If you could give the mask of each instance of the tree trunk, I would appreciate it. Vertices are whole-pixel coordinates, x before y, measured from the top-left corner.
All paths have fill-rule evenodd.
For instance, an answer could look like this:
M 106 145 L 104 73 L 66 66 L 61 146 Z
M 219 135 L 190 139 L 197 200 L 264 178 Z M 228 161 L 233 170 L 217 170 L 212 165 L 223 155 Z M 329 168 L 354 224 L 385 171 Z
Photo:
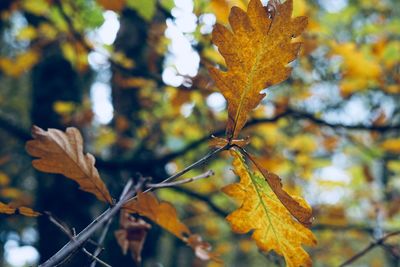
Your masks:
M 59 115 L 54 112 L 53 106 L 56 101 L 70 101 L 80 103 L 82 96 L 82 91 L 79 81 L 79 77 L 68 61 L 63 58 L 57 44 L 52 44 L 49 48 L 43 50 L 42 61 L 33 69 L 32 76 L 32 104 L 31 115 L 32 123 L 45 129 L 50 128 L 54 128 L 61 129 L 65 128 Z M 40 172 L 36 172 L 38 184 L 36 199 L 36 208 L 41 211 L 48 211 L 52 214 L 78 231 L 84 228 L 91 220 L 91 216 L 89 211 L 94 199 L 92 196 L 78 189 L 78 185 L 74 182 L 60 175 L 47 174 Z M 69 239 L 43 215 L 38 218 L 39 244 L 39 250 L 41 261 L 46 260 L 62 247 Z M 75 255 L 68 266 L 80 266 L 83 260 L 82 256 Z

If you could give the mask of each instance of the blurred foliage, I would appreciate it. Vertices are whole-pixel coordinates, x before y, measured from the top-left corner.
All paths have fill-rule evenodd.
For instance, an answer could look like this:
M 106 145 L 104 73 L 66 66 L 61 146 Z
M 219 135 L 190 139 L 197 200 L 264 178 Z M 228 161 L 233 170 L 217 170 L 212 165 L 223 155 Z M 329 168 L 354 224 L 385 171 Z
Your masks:
M 46 53 L 54 45 L 79 75 L 84 99 L 79 103 L 60 100 L 52 106 L 64 125 L 73 125 L 83 129 L 88 151 L 95 154 L 105 181 L 115 193 L 120 190 L 126 174 L 118 166 L 111 169 L 103 168 L 104 164 L 141 159 L 151 168 L 156 159 L 167 159 L 158 163 L 169 173 L 181 169 L 199 158 L 209 150 L 208 143 L 210 134 L 223 135 L 227 114 L 221 97 L 210 79 L 205 66 L 218 63 L 224 69 L 224 61 L 211 43 L 211 30 L 215 21 L 227 25 L 229 7 L 236 5 L 245 8 L 247 0 L 143 1 L 119 0 L 1 0 L 0 5 L 0 139 L 0 201 L 35 207 L 39 184 L 24 148 L 24 137 L 31 125 L 32 87 L 37 63 L 47 60 Z M 303 42 L 300 58 L 292 64 L 293 70 L 291 77 L 283 83 L 268 89 L 266 98 L 251 115 L 250 125 L 242 135 L 252 137 L 248 148 L 266 168 L 282 176 L 285 189 L 293 194 L 303 196 L 313 208 L 315 220 L 312 227 L 319 244 L 309 251 L 315 266 L 337 266 L 361 250 L 373 239 L 400 228 L 400 3 L 396 0 L 323 0 L 317 1 L 295 0 L 295 15 L 309 16 L 309 27 L 301 38 Z M 233 203 L 218 189 L 237 180 L 227 163 L 228 155 L 223 155 L 206 166 L 192 172 L 187 177 L 211 168 L 217 173 L 214 177 L 174 189 L 163 189 L 156 192 L 160 198 L 172 202 L 187 225 L 203 235 L 222 256 L 227 266 L 270 266 L 283 264 L 278 256 L 261 254 L 249 237 L 233 235 L 223 216 L 233 209 Z M 134 121 L 122 113 L 115 112 L 111 123 L 100 123 L 95 109 L 94 86 L 97 82 L 134 94 L 138 101 Z M 34 219 L 0 215 L 0 253 L 4 256 L 0 264 L 6 267 L 7 241 L 17 240 L 20 246 L 35 245 L 41 234 L 34 231 L 36 223 Z M 144 21 L 139 26 L 147 37 L 138 41 L 146 46 L 145 52 L 134 55 L 120 48 L 129 38 L 108 42 L 99 37 L 100 30 L 114 14 L 121 24 L 120 31 L 132 31 L 132 39 L 142 38 L 135 30 L 124 28 L 123 20 L 132 12 Z M 156 254 L 144 259 L 146 264 L 160 262 L 165 266 L 204 266 L 192 258 L 192 252 L 184 246 L 175 246 L 177 241 L 165 232 L 156 245 Z M 387 246 L 378 247 L 355 262 L 353 266 L 399 266 L 399 238 L 393 237 L 386 242 Z M 193 74 L 176 53 L 189 48 L 190 56 L 186 61 L 195 61 L 199 57 L 198 68 Z M 98 214 L 104 207 L 90 207 L 92 213 Z M 126 168 L 133 176 L 136 170 Z M 219 209 L 212 208 L 203 198 Z

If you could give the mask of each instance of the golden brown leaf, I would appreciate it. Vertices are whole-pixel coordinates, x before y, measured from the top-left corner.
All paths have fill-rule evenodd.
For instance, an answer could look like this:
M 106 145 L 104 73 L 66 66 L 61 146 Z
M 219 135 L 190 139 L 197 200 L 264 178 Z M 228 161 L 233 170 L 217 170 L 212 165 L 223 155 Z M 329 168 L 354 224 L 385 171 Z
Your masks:
M 251 174 L 247 168 L 241 154 L 237 151 L 231 151 L 234 158 L 233 164 L 235 172 L 240 176 L 240 182 L 226 186 L 222 189 L 224 193 L 234 198 L 240 205 L 238 209 L 228 215 L 227 219 L 233 230 L 238 233 L 245 233 L 253 231 L 252 237 L 260 249 L 267 252 L 273 250 L 285 258 L 287 266 L 311 266 L 312 262 L 307 252 L 303 249 L 302 245 L 316 245 L 316 240 L 313 234 L 310 230 L 293 218 L 289 211 L 281 202 L 270 187 L 264 178 L 258 174 Z M 304 200 L 298 198 L 297 200 L 303 207 L 311 212 Z
M 159 202 L 155 196 L 151 193 L 139 193 L 136 199 L 129 201 L 123 208 L 132 213 L 137 213 L 148 218 L 186 243 L 186 244 L 194 249 L 196 256 L 203 260 L 209 260 L 220 261 L 216 254 L 211 252 L 211 245 L 206 242 L 202 241 L 201 237 L 195 234 L 192 234 L 186 225 L 182 223 L 178 217 L 176 209 L 169 203 L 163 201 Z
M 183 240 L 185 236 L 190 234 L 190 230 L 179 220 L 176 209 L 172 205 L 167 202 L 159 202 L 155 196 L 151 193 L 138 193 L 137 198 L 125 204 L 124 208 L 130 212 L 137 213 L 148 218 L 156 223 L 179 238 Z
M 19 207 L 18 210 L 19 213 L 25 216 L 32 217 L 36 217 L 42 214 L 40 213 L 35 211 L 30 208 L 26 207 Z
M 291 69 L 286 65 L 296 58 L 301 44 L 291 40 L 301 34 L 307 24 L 307 17 L 291 18 L 293 5 L 292 0 L 276 5 L 274 14 L 268 13 L 259 0 L 251 0 L 247 12 L 235 6 L 231 10 L 229 20 L 233 33 L 219 23 L 214 27 L 212 40 L 214 44 L 218 46 L 219 51 L 225 59 L 228 70 L 226 72 L 213 68 L 208 69 L 216 84 L 228 102 L 228 114 L 227 135 L 228 139 L 237 139 L 239 133 L 245 124 L 249 112 L 257 106 L 265 95 L 259 92 L 265 88 L 284 81 L 289 76 Z
M 33 140 L 27 142 L 26 149 L 31 156 L 40 158 L 32 161 L 33 166 L 37 169 L 44 172 L 61 174 L 77 182 L 82 190 L 94 194 L 100 200 L 111 204 L 113 201 L 105 184 L 101 179 L 97 170 L 94 165 L 95 159 L 92 154 L 83 154 L 83 141 L 80 132 L 75 128 L 67 128 L 65 133 L 56 129 L 50 129 L 46 131 L 34 125 L 32 131 Z
M 30 217 L 36 217 L 42 214 L 40 213 L 35 211 L 30 208 L 26 207 L 20 207 L 16 208 L 11 204 L 5 204 L 1 202 L 0 203 L 0 213 L 5 214 L 10 214 L 8 215 L 14 214 L 17 212 L 22 215 Z
M 9 205 L 5 204 L 1 202 L 0 203 L 0 213 L 7 214 L 14 214 L 16 211 L 17 210 Z

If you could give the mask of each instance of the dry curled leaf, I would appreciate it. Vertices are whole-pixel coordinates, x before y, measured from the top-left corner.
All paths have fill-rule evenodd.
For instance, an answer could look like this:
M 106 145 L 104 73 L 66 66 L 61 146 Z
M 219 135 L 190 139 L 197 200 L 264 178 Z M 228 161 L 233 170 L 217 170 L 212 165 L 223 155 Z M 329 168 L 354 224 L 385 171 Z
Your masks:
M 33 126 L 32 131 L 33 140 L 27 142 L 26 147 L 27 152 L 32 156 L 39 158 L 32 161 L 33 166 L 38 170 L 44 172 L 61 174 L 77 182 L 82 190 L 94 194 L 100 200 L 112 204 L 113 202 L 109 192 L 106 186 L 100 177 L 98 171 L 95 167 L 95 158 L 89 153 L 83 154 L 83 141 L 80 132 L 75 128 L 67 128 L 65 133 L 56 129 L 49 129 L 45 131 L 37 126 Z
M 271 189 L 279 200 L 286 208 L 298 221 L 306 226 L 310 225 L 312 221 L 312 213 L 311 208 L 305 207 L 300 204 L 290 195 L 284 190 L 282 185 L 281 178 L 277 175 L 270 172 L 261 166 L 261 165 L 258 161 L 247 154 L 247 155 L 251 160 L 260 172 L 265 179 Z
M 129 212 L 133 213 L 137 213 L 142 216 L 146 217 L 151 220 L 183 241 L 194 249 L 196 256 L 203 260 L 211 260 L 219 261 L 218 257 L 213 253 L 211 251 L 211 245 L 201 240 L 200 236 L 192 234 L 188 227 L 180 221 L 176 210 L 170 203 L 163 201 L 160 202 L 152 193 L 138 193 L 137 198 L 126 203 L 123 208 Z
M 312 232 L 306 227 L 293 218 L 287 208 L 283 205 L 262 175 L 255 173 L 250 173 L 241 154 L 236 150 L 231 151 L 234 158 L 233 164 L 235 173 L 240 176 L 240 182 L 223 187 L 223 192 L 235 199 L 239 203 L 240 207 L 236 210 L 227 216 L 227 220 L 230 224 L 234 232 L 241 233 L 246 233 L 253 231 L 252 237 L 256 242 L 257 246 L 263 251 L 267 252 L 273 250 L 280 255 L 284 256 L 287 266 L 291 267 L 298 266 L 311 266 L 312 262 L 310 257 L 301 245 L 316 245 L 316 240 Z M 305 201 L 300 198 L 296 200 L 306 209 L 310 210 Z
M 115 236 L 117 241 L 121 248 L 124 255 L 126 255 L 129 250 L 134 261 L 138 264 L 141 262 L 141 252 L 143 248 L 144 242 L 146 238 L 148 230 L 151 230 L 151 225 L 147 223 L 142 219 L 137 219 L 129 215 L 130 214 L 122 210 L 120 218 L 120 229 L 115 232 Z
M 212 78 L 228 102 L 227 139 L 237 139 L 239 132 L 245 125 L 249 112 L 257 106 L 266 94 L 259 94 L 263 89 L 281 82 L 287 79 L 292 70 L 286 65 L 295 59 L 300 47 L 300 43 L 291 40 L 301 34 L 307 24 L 307 17 L 301 17 L 291 18 L 293 6 L 292 0 L 288 0 L 284 4 L 275 4 L 273 14 L 261 5 L 261 0 L 253 0 L 249 3 L 247 12 L 237 7 L 232 7 L 229 20 L 232 31 L 218 23 L 215 27 L 212 36 L 212 40 L 225 60 L 228 70 L 225 72 L 213 67 L 209 69 Z
M 26 207 L 19 207 L 15 208 L 12 204 L 5 204 L 1 202 L 0 203 L 0 213 L 5 214 L 9 214 L 9 215 L 13 214 L 18 213 L 25 216 L 32 217 L 36 217 L 42 214 L 40 213 L 35 211 L 30 208 Z

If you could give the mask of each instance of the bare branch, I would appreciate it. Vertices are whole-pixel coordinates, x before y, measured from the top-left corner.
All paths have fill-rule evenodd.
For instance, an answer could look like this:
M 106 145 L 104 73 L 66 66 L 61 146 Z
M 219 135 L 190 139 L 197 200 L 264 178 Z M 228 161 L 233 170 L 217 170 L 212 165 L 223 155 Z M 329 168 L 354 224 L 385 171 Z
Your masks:
M 388 238 L 398 235 L 400 235 L 400 231 L 395 231 L 397 232 L 394 232 L 387 234 L 381 238 L 376 240 L 377 241 L 372 242 L 366 247 L 362 250 L 350 258 L 340 265 L 340 267 L 346 266 L 352 263 L 369 252 L 370 251 L 377 246 L 378 246 L 384 243 Z
M 87 240 L 111 218 L 114 217 L 121 208 L 129 198 L 133 197 L 135 193 L 129 188 L 133 184 L 128 182 L 123 191 L 123 192 L 127 192 L 126 196 L 122 199 L 117 202 L 114 206 L 108 209 L 99 216 L 83 230 L 72 240 L 68 242 L 68 243 L 49 259 L 44 263 L 38 266 L 43 267 L 47 267 L 56 266 L 60 263 L 64 261 L 64 259 L 68 257 L 72 254 L 78 249 L 82 247 Z M 125 189 L 127 187 L 130 189 Z
M 215 173 L 211 170 L 197 176 L 181 180 L 173 182 L 166 183 L 162 183 L 152 184 L 150 183 L 146 184 L 147 187 L 152 188 L 158 188 L 171 187 L 188 183 L 195 181 L 200 179 L 207 178 L 214 175 Z
M 106 267 L 112 267 L 112 266 L 106 263 L 100 259 L 96 257 L 96 256 L 92 254 L 84 248 L 82 248 L 82 251 L 88 256 L 92 259 L 93 259 L 94 262 L 97 262 L 102 265 Z

